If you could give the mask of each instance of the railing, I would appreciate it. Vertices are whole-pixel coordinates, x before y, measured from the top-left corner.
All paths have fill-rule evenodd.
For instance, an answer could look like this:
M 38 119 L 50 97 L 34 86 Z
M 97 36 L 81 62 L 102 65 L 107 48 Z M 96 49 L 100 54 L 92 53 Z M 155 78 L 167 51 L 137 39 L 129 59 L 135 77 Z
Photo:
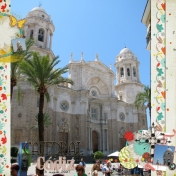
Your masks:
M 87 122 L 90 122 L 98 124 L 107 124 L 107 120 L 105 119 L 93 119 L 90 115 L 88 111 L 88 115 Z

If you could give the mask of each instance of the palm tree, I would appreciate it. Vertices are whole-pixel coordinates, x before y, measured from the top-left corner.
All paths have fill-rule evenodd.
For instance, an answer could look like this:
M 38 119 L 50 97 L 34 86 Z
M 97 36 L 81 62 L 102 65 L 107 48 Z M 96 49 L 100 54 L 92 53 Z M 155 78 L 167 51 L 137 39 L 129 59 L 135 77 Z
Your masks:
M 31 39 L 26 40 L 26 49 L 25 51 L 21 51 L 14 54 L 14 57 L 15 55 L 18 59 L 18 62 L 15 62 L 11 63 L 11 99 L 12 101 L 13 89 L 16 85 L 17 87 L 17 82 L 20 78 L 20 75 L 18 71 L 18 67 L 20 62 L 24 59 L 28 59 L 30 56 L 31 58 L 31 56 L 33 52 L 31 51 L 29 51 L 29 50 L 34 43 L 34 40 L 30 38 Z M 20 90 L 18 85 L 18 100 L 20 97 Z
M 50 117 L 49 119 L 49 114 L 45 113 L 43 114 L 44 122 L 44 127 L 46 127 L 46 128 L 52 124 Z M 31 129 L 35 128 L 39 128 L 38 127 L 38 113 L 35 118 L 35 120 L 37 123 L 36 125 L 35 123 L 35 125 L 31 127 Z
M 136 96 L 136 98 L 134 104 L 137 109 L 139 106 L 144 106 L 144 104 L 147 104 L 148 109 L 149 107 L 150 120 L 151 122 L 151 88 L 148 86 L 144 86 L 144 92 L 139 92 Z
M 40 95 L 39 100 L 39 105 L 38 122 L 39 138 L 39 142 L 44 141 L 44 115 L 43 111 L 44 107 L 44 97 L 45 95 L 46 99 L 48 103 L 50 99 L 48 91 L 48 87 L 62 83 L 68 83 L 73 84 L 73 81 L 69 79 L 61 77 L 63 76 L 61 75 L 65 73 L 68 71 L 68 67 L 54 69 L 54 67 L 61 61 L 57 59 L 59 58 L 57 57 L 53 58 L 53 60 L 50 60 L 49 56 L 41 56 L 37 53 L 33 53 L 33 59 L 29 60 L 24 60 L 20 63 L 19 67 L 20 69 L 20 73 L 24 75 L 26 77 L 26 81 L 30 83 L 39 94 Z M 41 153 L 42 155 L 44 151 L 43 148 L 41 148 Z

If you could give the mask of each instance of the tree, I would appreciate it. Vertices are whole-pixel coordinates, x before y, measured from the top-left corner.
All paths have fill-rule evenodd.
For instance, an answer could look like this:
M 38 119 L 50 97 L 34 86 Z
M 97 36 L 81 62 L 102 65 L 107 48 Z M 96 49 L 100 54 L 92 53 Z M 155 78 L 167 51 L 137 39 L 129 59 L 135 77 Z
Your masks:
M 16 162 L 16 161 L 15 157 L 16 158 L 18 154 L 18 148 L 14 147 L 11 147 L 11 155 L 12 159 L 11 157 L 11 163 Z
M 94 158 L 97 159 L 101 159 L 105 156 L 104 155 L 101 151 L 98 151 L 94 153 Z
M 66 73 L 68 71 L 68 67 L 54 69 L 55 66 L 59 64 L 60 60 L 59 61 L 57 56 L 51 60 L 50 60 L 49 56 L 41 56 L 37 53 L 35 52 L 32 59 L 24 60 L 20 63 L 19 67 L 20 69 L 20 73 L 24 75 L 26 77 L 26 81 L 30 83 L 39 94 L 39 105 L 38 122 L 39 140 L 40 142 L 44 141 L 44 115 L 43 111 L 44 107 L 44 98 L 45 96 L 48 103 L 50 99 L 48 91 L 48 87 L 62 83 L 68 83 L 73 84 L 73 81 L 67 78 L 62 77 L 62 74 Z M 43 149 L 41 149 L 41 154 L 43 154 Z
M 48 128 L 47 127 L 52 124 L 50 117 L 49 119 L 49 114 L 45 113 L 43 114 L 44 118 L 43 116 L 44 120 L 44 127 Z M 37 124 L 31 127 L 31 129 L 35 128 L 39 128 L 38 127 L 38 113 L 35 118 L 35 120 L 37 123 Z
M 143 105 L 148 104 L 146 105 L 149 109 L 150 119 L 151 122 L 151 88 L 148 86 L 144 86 L 144 90 L 143 92 L 139 92 L 136 96 L 136 98 L 134 104 L 137 109 L 139 106 L 145 106 Z
M 18 62 L 15 62 L 11 63 L 11 99 L 12 101 L 13 89 L 16 85 L 17 87 L 17 83 L 20 78 L 20 75 L 18 70 L 19 66 L 19 63 L 24 59 L 28 59 L 30 56 L 31 58 L 31 56 L 33 52 L 31 51 L 29 51 L 29 50 L 34 43 L 34 40 L 30 38 L 31 39 L 26 40 L 26 50 L 17 52 L 12 56 L 18 58 Z M 20 89 L 18 85 L 18 99 L 20 99 Z

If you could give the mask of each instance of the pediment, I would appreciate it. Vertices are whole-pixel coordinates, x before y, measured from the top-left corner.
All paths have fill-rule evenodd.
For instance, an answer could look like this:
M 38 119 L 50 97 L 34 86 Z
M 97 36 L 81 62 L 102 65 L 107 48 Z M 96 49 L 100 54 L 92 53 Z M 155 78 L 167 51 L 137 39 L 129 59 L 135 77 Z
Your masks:
M 94 69 L 94 70 L 101 71 L 101 72 L 114 74 L 113 71 L 101 62 L 99 61 L 90 61 L 92 62 L 87 62 L 86 65 Z

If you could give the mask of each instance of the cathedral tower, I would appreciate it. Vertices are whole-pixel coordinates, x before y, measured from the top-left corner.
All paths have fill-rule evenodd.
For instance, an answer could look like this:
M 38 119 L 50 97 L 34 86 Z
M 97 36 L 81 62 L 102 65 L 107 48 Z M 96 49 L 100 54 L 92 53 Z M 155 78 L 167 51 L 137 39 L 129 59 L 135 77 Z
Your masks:
M 127 48 L 125 48 L 121 50 L 119 54 L 116 58 L 115 69 L 116 67 L 116 85 L 115 87 L 117 98 L 127 103 L 134 103 L 137 93 L 142 91 L 143 86 L 140 81 L 140 76 L 138 68 L 139 66 L 139 61 L 138 61 L 136 56 Z
M 24 34 L 26 38 L 26 39 L 33 38 L 35 41 L 35 43 L 31 50 L 39 52 L 42 55 L 47 55 L 47 53 L 50 57 L 50 58 L 54 57 L 54 55 L 52 51 L 52 39 L 55 28 L 52 21 L 50 17 L 43 8 L 39 7 L 35 7 L 27 14 L 25 27 L 24 28 Z

